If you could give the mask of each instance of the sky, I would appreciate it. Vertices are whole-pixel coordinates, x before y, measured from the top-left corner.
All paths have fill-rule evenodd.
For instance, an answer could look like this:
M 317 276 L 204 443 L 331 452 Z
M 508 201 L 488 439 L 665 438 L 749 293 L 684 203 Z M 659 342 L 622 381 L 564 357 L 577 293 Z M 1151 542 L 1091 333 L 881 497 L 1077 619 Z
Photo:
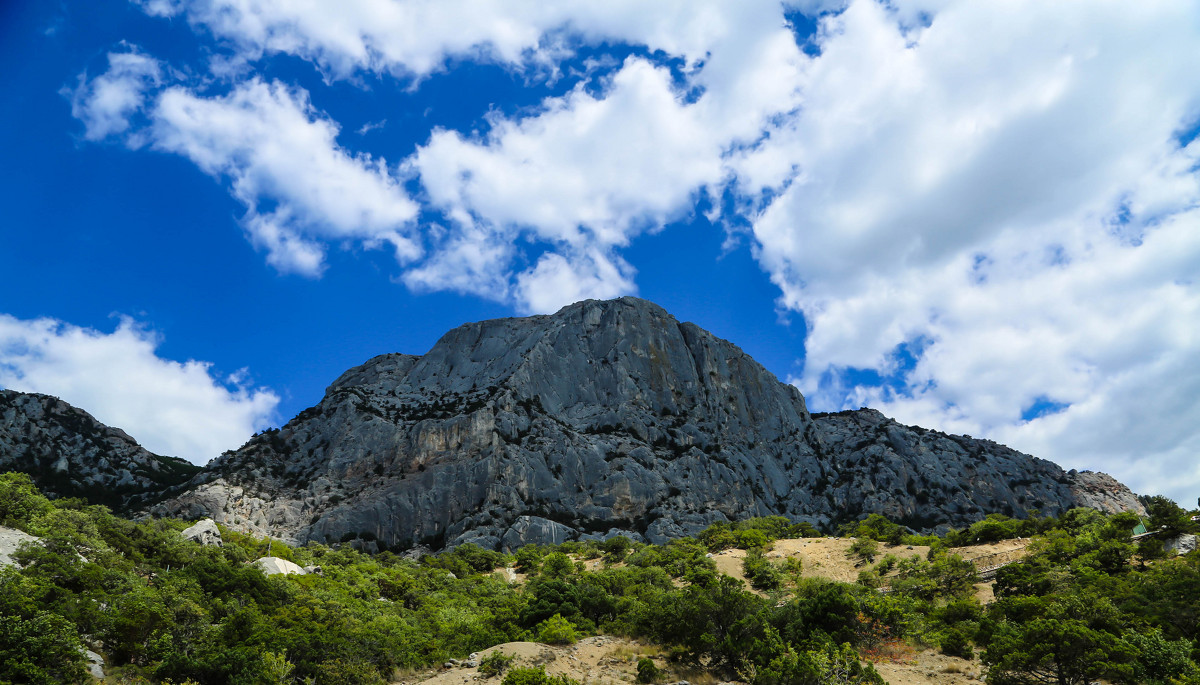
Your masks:
M 1200 65 L 1200 4 L 1193 2 L 890 0 L 532 2 L 525 0 L 140 0 L 103 2 L 0 2 L 0 387 L 56 395 L 127 431 L 150 450 L 202 463 L 314 404 L 339 373 L 383 352 L 425 353 L 445 331 L 468 321 L 554 311 L 579 299 L 638 295 L 731 341 L 804 393 L 814 412 L 871 406 L 905 423 L 992 439 L 1071 468 L 1106 471 L 1143 494 L 1165 494 L 1190 507 L 1200 493 Z

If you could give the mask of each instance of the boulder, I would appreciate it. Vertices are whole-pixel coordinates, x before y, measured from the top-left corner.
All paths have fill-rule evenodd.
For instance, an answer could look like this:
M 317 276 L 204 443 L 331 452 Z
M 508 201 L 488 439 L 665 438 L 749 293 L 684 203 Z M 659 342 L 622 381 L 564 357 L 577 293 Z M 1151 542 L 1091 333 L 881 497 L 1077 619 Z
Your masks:
M 210 518 L 205 518 L 181 532 L 181 536 L 185 539 L 198 543 L 205 546 L 222 546 L 223 543 L 220 532 L 215 522 Z
M 298 575 L 306 575 L 308 571 L 296 564 L 283 558 L 268 556 L 255 560 L 252 564 L 259 568 L 267 576 L 280 574 L 289 575 L 293 574 Z
M 1167 552 L 1174 551 L 1181 555 L 1190 553 L 1197 549 L 1197 536 L 1190 534 L 1183 534 L 1164 542 L 1164 547 Z
M 88 661 L 88 671 L 91 676 L 102 681 L 105 677 L 104 666 L 105 662 L 103 657 L 99 654 L 91 650 L 86 650 L 85 655 Z
M 562 524 L 543 518 L 535 516 L 520 516 L 504 535 L 502 539 L 502 545 L 505 550 L 513 550 L 528 544 L 559 544 L 575 537 L 576 531 Z
M 19 530 L 0 526 L 0 566 L 15 564 L 11 556 L 17 549 L 22 542 L 38 542 L 40 538 L 30 535 Z

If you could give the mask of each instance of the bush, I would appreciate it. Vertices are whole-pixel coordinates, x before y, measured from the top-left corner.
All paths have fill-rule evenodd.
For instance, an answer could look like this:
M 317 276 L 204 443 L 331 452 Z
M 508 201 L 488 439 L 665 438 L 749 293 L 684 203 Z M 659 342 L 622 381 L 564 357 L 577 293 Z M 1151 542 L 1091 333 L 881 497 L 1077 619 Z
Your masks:
M 651 659 L 646 657 L 641 657 L 637 663 L 637 680 L 642 683 L 653 683 L 660 677 L 661 672 Z
M 974 659 L 974 652 L 970 640 L 964 631 L 959 628 L 951 628 L 940 641 L 940 649 L 941 653 L 950 656 L 969 660 Z
M 752 587 L 761 590 L 771 590 L 779 588 L 783 581 L 783 576 L 778 567 L 765 558 L 759 549 L 752 549 L 743 560 L 743 571 Z
M 574 625 L 557 613 L 538 626 L 538 641 L 547 644 L 558 644 L 562 645 L 576 643 L 578 635 Z
M 565 675 L 551 676 L 546 673 L 542 666 L 531 668 L 514 668 L 505 675 L 501 685 L 579 685 L 579 682 Z
M 509 667 L 514 659 L 514 656 L 507 656 L 497 650 L 481 660 L 478 669 L 479 673 L 488 677 L 492 677 L 505 672 Z
M 879 544 L 874 540 L 867 537 L 860 537 L 853 542 L 848 551 L 848 556 L 855 557 L 855 556 L 872 563 L 879 550 Z

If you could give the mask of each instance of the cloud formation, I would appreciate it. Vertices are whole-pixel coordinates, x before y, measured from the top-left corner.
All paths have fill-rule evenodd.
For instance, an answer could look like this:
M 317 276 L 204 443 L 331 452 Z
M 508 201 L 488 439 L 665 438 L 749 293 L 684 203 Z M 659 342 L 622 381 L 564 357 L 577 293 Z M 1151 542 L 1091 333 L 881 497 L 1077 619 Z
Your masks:
M 804 312 L 810 327 L 804 376 L 796 380 L 819 408 L 873 405 L 906 421 L 994 437 L 1069 466 L 1110 469 L 1136 488 L 1182 495 L 1200 488 L 1196 435 L 1180 436 L 1178 427 L 1200 420 L 1200 402 L 1186 392 L 1200 377 L 1196 365 L 1199 292 L 1197 145 L 1182 146 L 1177 135 L 1200 114 L 1200 78 L 1187 66 L 1198 57 L 1195 8 L 1161 3 L 1133 18 L 1119 4 L 1096 4 L 1084 15 L 1071 6 L 1030 3 L 1019 8 L 948 3 L 925 26 L 905 27 L 893 12 L 872 2 L 856 2 L 821 26 L 821 55 L 805 74 L 804 107 L 772 128 L 767 141 L 738 161 L 738 181 L 749 193 L 766 187 L 774 193 L 752 220 L 760 258 L 791 308 Z M 891 382 L 856 386 L 849 380 L 852 371 L 871 370 Z M 1061 410 L 1037 416 L 1038 405 Z
M 151 452 L 184 458 L 201 465 L 226 450 L 238 448 L 256 431 L 269 426 L 280 398 L 268 389 L 249 387 L 243 379 L 244 371 L 222 379 L 214 375 L 210 364 L 199 361 L 175 362 L 156 355 L 159 339 L 154 333 L 125 318 L 111 334 L 78 327 L 51 319 L 22 320 L 0 313 L 0 387 L 52 395 L 86 411 L 104 423 L 125 430 Z
M 268 261 L 279 270 L 317 277 L 323 271 L 323 242 L 356 239 L 372 245 L 389 245 L 402 263 L 420 255 L 420 245 L 410 237 L 410 223 L 418 209 L 382 159 L 348 153 L 336 143 L 339 125 L 313 111 L 305 91 L 252 78 L 220 97 L 203 97 L 179 85 L 161 91 L 153 107 L 150 132 L 153 148 L 185 156 L 207 173 L 229 181 L 231 193 L 249 209 L 243 223 L 254 242 L 268 252 Z
M 98 141 L 127 132 L 131 126 L 131 118 L 142 109 L 148 92 L 161 85 L 165 72 L 159 61 L 132 48 L 125 51 L 109 53 L 107 71 L 89 80 L 86 73 L 80 75 L 76 88 L 63 88 L 62 94 L 70 99 L 72 115 L 85 124 L 84 139 Z M 129 140 L 132 147 L 138 144 L 139 138 Z
M 808 325 L 804 373 L 795 379 L 818 409 L 872 404 L 911 422 L 994 437 L 1070 466 L 1105 468 L 1138 489 L 1182 496 L 1200 486 L 1197 393 L 1197 264 L 1198 150 L 1187 134 L 1200 122 L 1200 10 L 1188 3 L 1066 2 L 971 3 L 964 0 L 841 0 L 788 5 L 818 21 L 818 33 L 802 47 L 777 2 L 570 3 L 362 0 L 338 3 L 226 0 L 143 0 L 147 13 L 181 18 L 217 42 L 222 76 L 235 79 L 224 96 L 168 85 L 135 49 L 73 91 L 72 106 L 91 140 L 114 136 L 185 156 L 226 182 L 248 209 L 244 226 L 279 269 L 319 275 L 325 245 L 349 239 L 394 247 L 404 283 L 413 290 L 456 290 L 504 301 L 523 311 L 550 311 L 575 298 L 615 296 L 636 290 L 636 269 L 620 253 L 631 242 L 697 210 L 698 198 L 728 198 L 735 210 L 712 211 L 732 231 L 745 224 L 756 258 L 780 290 L 780 305 L 804 314 Z M 419 90 L 425 77 L 464 61 L 484 60 L 552 81 L 577 46 L 610 43 L 642 48 L 583 84 L 508 118 L 491 114 L 483 136 L 440 128 L 396 167 L 337 146 L 338 125 L 294 86 L 239 76 L 242 67 L 279 53 L 310 61 L 330 80 L 379 75 Z M 141 111 L 150 123 L 144 129 L 125 122 Z M 408 197 L 400 182 L 419 184 L 420 197 Z M 417 223 L 418 205 L 438 218 Z

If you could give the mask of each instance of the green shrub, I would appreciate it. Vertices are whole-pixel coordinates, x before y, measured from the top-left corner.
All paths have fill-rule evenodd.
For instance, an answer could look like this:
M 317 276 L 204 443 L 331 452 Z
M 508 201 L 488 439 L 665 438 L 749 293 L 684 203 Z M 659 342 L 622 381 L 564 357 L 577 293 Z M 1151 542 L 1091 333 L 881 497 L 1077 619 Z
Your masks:
M 558 644 L 562 645 L 576 643 L 578 635 L 574 625 L 557 613 L 540 624 L 537 629 L 538 641 L 547 644 Z
M 507 656 L 499 651 L 495 651 L 490 654 L 481 660 L 478 669 L 479 673 L 488 677 L 492 677 L 505 672 L 509 667 L 514 659 L 514 656 Z
M 565 675 L 551 676 L 546 673 L 542 666 L 531 668 L 512 668 L 505 676 L 501 685 L 579 685 L 579 682 Z
M 779 588 L 783 581 L 783 576 L 779 568 L 764 557 L 760 549 L 752 549 L 743 560 L 743 571 L 751 586 L 760 590 L 771 590 Z
M 940 650 L 942 654 L 969 660 L 974 659 L 974 651 L 972 647 L 971 642 L 965 631 L 957 627 L 949 630 L 943 637 L 940 642 Z
M 873 539 L 866 537 L 859 537 L 853 542 L 848 551 L 848 556 L 857 557 L 866 561 L 872 562 L 879 549 L 878 543 Z
M 643 683 L 653 683 L 660 677 L 661 672 L 651 659 L 647 657 L 641 657 L 637 663 L 637 681 Z

